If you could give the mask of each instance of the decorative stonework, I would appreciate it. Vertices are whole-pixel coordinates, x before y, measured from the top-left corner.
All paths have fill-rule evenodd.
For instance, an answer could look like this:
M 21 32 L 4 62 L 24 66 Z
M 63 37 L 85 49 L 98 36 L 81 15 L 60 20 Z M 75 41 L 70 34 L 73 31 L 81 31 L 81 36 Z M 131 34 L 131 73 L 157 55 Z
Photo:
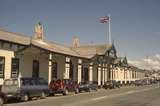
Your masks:
M 72 43 L 72 47 L 75 48 L 80 46 L 79 39 L 76 37 L 74 37 Z
M 34 38 L 38 40 L 43 40 L 44 33 L 42 24 L 39 22 L 35 27 L 34 32 L 35 30 L 35 33 Z

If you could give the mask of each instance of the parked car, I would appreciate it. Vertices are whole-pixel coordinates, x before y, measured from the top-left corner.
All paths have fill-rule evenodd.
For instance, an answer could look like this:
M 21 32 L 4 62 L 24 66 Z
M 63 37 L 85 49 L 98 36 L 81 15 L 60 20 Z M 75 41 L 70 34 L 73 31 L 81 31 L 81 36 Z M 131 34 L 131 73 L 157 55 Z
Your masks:
M 144 79 L 142 81 L 144 86 L 145 85 L 150 85 L 151 84 L 151 80 L 149 79 Z
M 6 97 L 5 93 L 1 92 L 0 93 L 0 106 L 4 106 L 3 105 L 6 101 Z
M 106 81 L 104 85 L 103 84 L 103 88 L 108 89 L 120 88 L 120 83 L 114 80 L 109 80 L 111 81 Z
M 142 86 L 143 85 L 143 81 L 141 80 L 135 80 L 134 84 L 136 85 L 134 86 Z
M 17 78 L 13 79 L 6 79 L 4 80 L 4 84 L 2 86 L 2 90 L 1 90 L 6 96 L 6 100 L 13 98 L 24 101 L 27 101 L 33 97 L 39 97 L 44 98 L 48 95 L 49 95 L 50 90 L 49 89 L 48 84 L 46 80 L 42 78 L 20 78 L 16 79 Z
M 57 80 L 52 80 L 49 85 L 49 87 L 52 91 L 52 95 L 56 94 L 60 94 L 58 93 L 65 95 L 66 95 L 70 92 L 75 92 L 76 94 L 79 93 L 78 84 L 76 84 L 73 80 L 67 79 L 62 79 L 64 80 L 59 79 Z
M 98 86 L 97 82 L 93 81 L 83 81 L 85 82 L 80 82 L 79 85 L 79 92 L 83 91 L 90 92 L 92 91 L 90 90 L 96 90 L 97 92 Z

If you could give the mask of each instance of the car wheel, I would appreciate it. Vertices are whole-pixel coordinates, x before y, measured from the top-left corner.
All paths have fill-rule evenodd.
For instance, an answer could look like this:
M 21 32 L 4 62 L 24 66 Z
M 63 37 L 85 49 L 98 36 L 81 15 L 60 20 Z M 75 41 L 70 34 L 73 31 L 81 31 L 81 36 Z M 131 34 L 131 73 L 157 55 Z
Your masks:
M 46 98 L 46 94 L 43 90 L 41 93 L 41 97 L 42 99 Z
M 52 93 L 51 96 L 55 96 L 55 93 Z
M 68 95 L 68 90 L 66 88 L 63 93 L 63 95 Z
M 28 94 L 24 94 L 21 98 L 21 100 L 25 102 L 29 100 L 29 98 Z
M 80 91 L 79 89 L 79 93 L 82 93 L 81 89 Z
M 4 100 L 4 99 L 0 97 L 0 106 L 3 106 Z
M 75 90 L 75 94 L 78 94 L 79 93 L 79 89 L 77 87 Z

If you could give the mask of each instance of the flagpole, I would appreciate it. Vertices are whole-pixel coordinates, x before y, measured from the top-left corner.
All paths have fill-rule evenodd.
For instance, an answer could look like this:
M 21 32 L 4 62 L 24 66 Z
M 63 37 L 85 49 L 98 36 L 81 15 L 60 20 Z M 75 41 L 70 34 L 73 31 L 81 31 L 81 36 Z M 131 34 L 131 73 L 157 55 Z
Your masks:
M 111 18 L 110 14 L 108 15 L 109 19 L 109 44 L 111 45 L 112 44 L 111 39 Z

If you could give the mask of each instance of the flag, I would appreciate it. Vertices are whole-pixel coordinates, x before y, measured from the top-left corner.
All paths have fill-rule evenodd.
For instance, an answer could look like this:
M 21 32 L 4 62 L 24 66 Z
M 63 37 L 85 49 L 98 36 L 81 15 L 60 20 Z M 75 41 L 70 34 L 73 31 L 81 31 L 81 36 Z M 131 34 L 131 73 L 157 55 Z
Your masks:
M 108 16 L 104 16 L 100 18 L 100 23 L 108 23 L 109 21 L 109 17 Z

